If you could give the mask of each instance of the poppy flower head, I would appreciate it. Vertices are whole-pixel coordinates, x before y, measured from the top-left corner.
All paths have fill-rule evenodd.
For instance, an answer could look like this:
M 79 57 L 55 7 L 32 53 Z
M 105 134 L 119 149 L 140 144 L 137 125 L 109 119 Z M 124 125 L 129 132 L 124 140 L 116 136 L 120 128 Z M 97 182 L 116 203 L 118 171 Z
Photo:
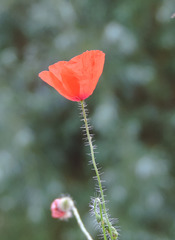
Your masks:
M 69 61 L 60 61 L 54 64 L 49 66 L 49 71 L 43 71 L 39 73 L 39 77 L 44 81 L 57 90 L 61 95 L 70 100 L 79 102 L 89 97 L 93 92 L 102 73 L 105 59 L 105 55 L 102 51 L 98 50 L 90 50 L 92 51 L 87 51 L 73 58 Z
M 57 218 L 63 220 L 70 218 L 72 216 L 71 209 L 72 211 L 73 202 L 70 198 L 66 197 L 64 198 L 59 198 L 54 200 L 51 205 L 51 214 L 53 218 Z

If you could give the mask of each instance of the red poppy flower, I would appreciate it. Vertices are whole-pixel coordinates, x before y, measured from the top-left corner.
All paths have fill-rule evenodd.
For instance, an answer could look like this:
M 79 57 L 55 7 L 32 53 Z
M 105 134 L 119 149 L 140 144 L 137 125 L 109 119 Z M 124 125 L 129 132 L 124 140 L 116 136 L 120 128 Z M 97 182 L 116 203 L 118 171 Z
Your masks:
M 72 101 L 80 101 L 85 99 L 89 97 L 93 92 L 102 73 L 105 59 L 105 55 L 102 51 L 96 50 L 92 50 L 84 52 L 80 55 L 76 56 L 69 61 L 60 61 L 54 64 L 49 66 L 49 71 L 43 71 L 39 73 L 39 77 L 44 81 L 54 88 L 63 96 L 68 99 Z

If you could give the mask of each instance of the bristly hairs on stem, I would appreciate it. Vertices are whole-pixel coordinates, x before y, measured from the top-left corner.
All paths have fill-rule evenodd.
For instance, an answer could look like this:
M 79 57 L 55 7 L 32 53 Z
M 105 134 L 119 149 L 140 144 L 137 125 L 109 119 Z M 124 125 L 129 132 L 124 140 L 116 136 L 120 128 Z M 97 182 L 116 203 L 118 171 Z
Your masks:
M 93 142 L 92 137 L 94 136 L 90 133 L 91 127 L 89 123 L 89 121 L 87 117 L 87 110 L 86 105 L 84 101 L 80 101 L 80 105 L 83 118 L 82 121 L 84 122 L 84 126 L 82 127 L 83 131 L 83 135 L 84 133 L 86 137 L 86 141 L 85 145 L 89 145 L 90 148 L 91 162 L 95 171 L 96 177 L 98 184 L 98 191 L 100 194 L 100 198 L 95 199 L 93 204 L 91 205 L 98 224 L 100 225 L 103 234 L 104 240 L 107 240 L 107 238 L 113 240 L 117 240 L 118 238 L 118 234 L 117 230 L 113 227 L 111 222 L 110 222 L 106 207 L 103 188 L 102 183 L 100 176 L 99 170 L 97 166 L 95 158 Z

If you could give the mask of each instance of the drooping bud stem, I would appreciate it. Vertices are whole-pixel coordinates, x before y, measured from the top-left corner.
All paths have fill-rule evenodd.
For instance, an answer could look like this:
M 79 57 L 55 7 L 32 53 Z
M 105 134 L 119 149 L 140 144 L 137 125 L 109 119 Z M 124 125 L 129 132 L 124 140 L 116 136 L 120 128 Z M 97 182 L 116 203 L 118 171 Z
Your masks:
M 88 240 L 93 240 L 92 238 L 86 229 L 81 219 L 77 209 L 74 204 L 73 200 L 69 197 L 63 197 L 54 200 L 51 205 L 51 210 L 52 216 L 53 218 L 57 218 L 62 220 L 66 220 L 71 217 L 72 217 L 72 211 L 76 219 L 81 230 L 84 234 Z
M 74 215 L 81 230 L 84 234 L 88 240 L 93 240 L 89 233 L 86 229 L 81 219 L 77 209 L 74 205 L 72 209 Z

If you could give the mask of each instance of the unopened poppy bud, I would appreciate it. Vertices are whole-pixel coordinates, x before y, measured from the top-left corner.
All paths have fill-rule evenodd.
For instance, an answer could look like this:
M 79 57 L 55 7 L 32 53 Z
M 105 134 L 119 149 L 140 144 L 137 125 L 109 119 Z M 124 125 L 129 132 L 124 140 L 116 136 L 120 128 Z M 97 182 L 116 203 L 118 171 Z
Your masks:
M 67 219 L 71 217 L 72 217 L 72 213 L 71 211 L 73 206 L 73 202 L 71 198 L 67 197 L 63 197 L 65 198 L 59 198 L 54 200 L 51 205 L 51 213 L 53 218 L 58 218 L 64 220 L 62 219 Z
M 117 240 L 118 236 L 118 233 L 116 229 L 112 226 L 111 225 L 111 229 L 114 240 Z
M 59 206 L 62 211 L 70 211 L 72 208 L 74 204 L 73 203 L 72 199 L 68 197 L 64 197 L 60 199 L 60 203 Z

